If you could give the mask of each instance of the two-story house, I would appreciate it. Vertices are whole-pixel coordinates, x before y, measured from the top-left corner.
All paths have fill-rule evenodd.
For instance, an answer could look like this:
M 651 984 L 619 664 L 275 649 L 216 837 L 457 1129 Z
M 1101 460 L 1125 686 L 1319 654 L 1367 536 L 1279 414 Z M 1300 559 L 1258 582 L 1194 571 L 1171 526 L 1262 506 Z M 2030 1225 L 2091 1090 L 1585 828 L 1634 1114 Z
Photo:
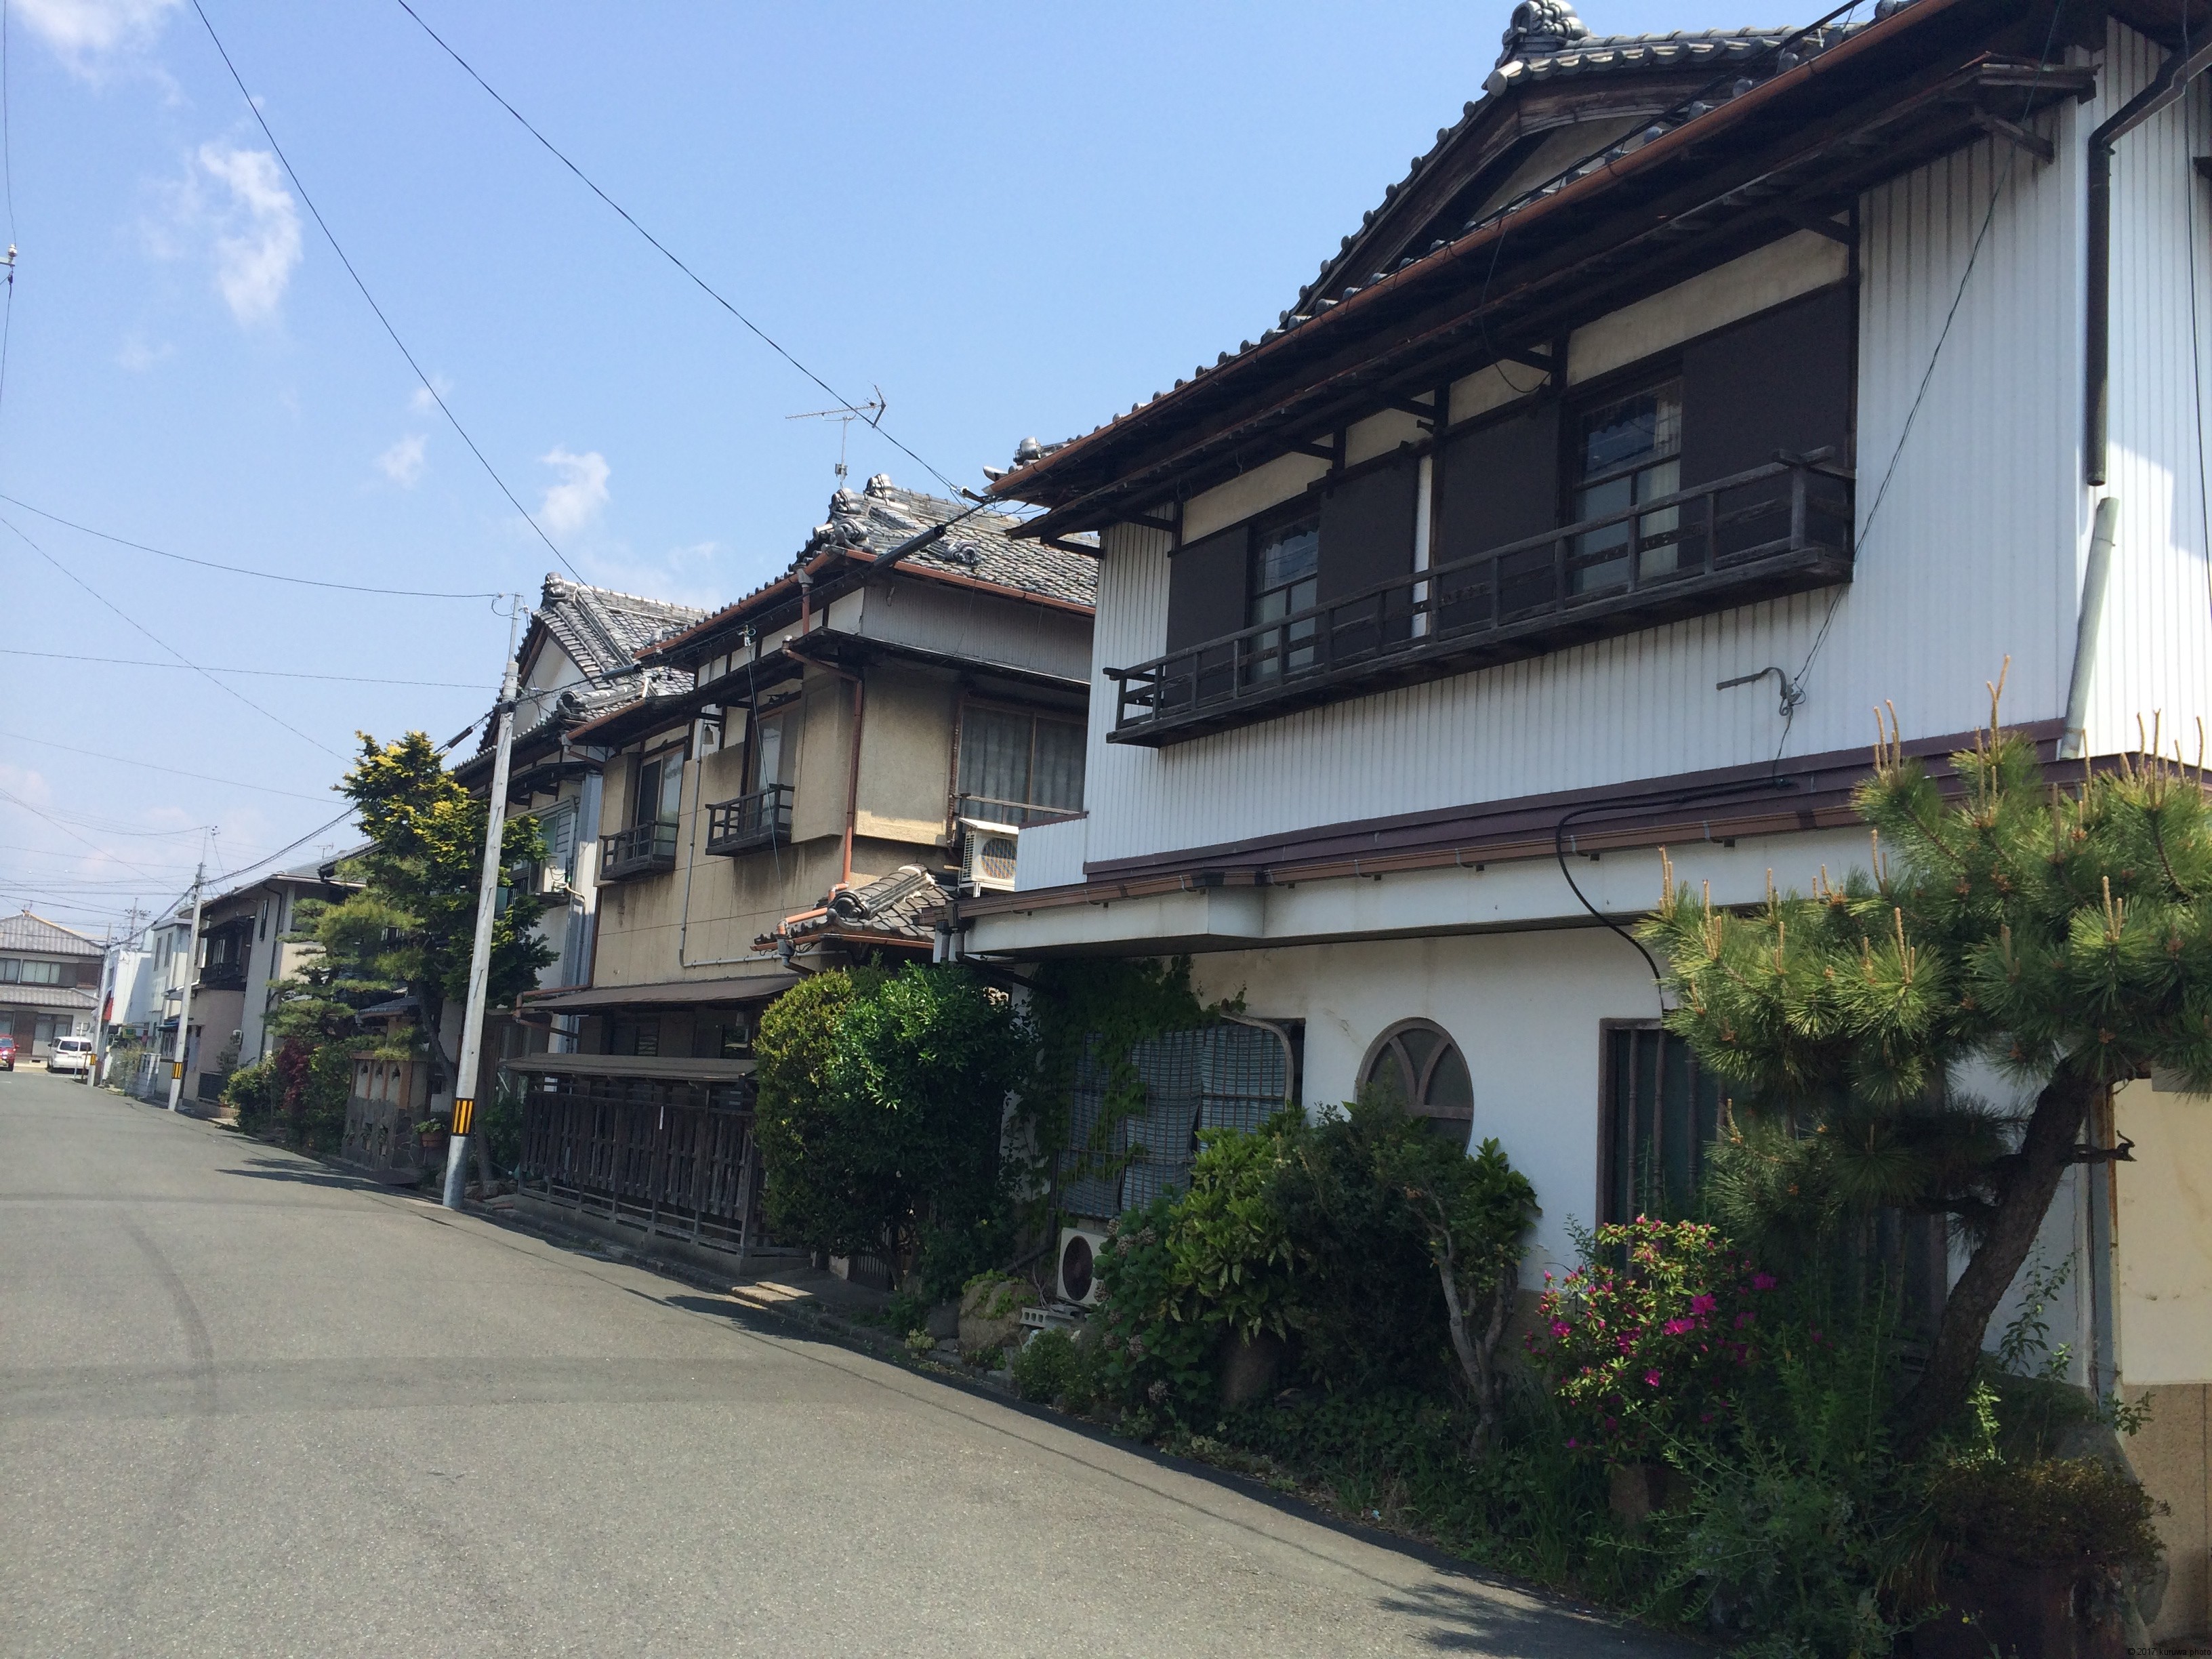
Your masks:
M 548 907 L 539 931 L 556 958 L 539 975 L 540 988 L 557 990 L 585 985 L 590 979 L 595 915 L 603 745 L 570 741 L 576 728 L 641 700 L 679 694 L 690 687 L 680 670 L 643 664 L 640 653 L 699 621 L 704 613 L 696 608 L 592 586 L 549 573 L 516 656 L 518 694 L 506 811 L 536 818 L 547 852 L 538 878 Z M 453 769 L 458 781 L 479 794 L 490 787 L 496 723 L 488 721 L 477 751 Z M 489 1054 L 515 1048 L 524 1036 L 495 1011 L 484 1048 Z M 569 1017 L 538 1039 L 535 1047 L 573 1047 L 575 1021 Z
M 302 901 L 337 902 L 355 886 L 338 877 L 335 863 L 319 863 L 272 872 L 210 897 L 203 906 L 191 999 L 191 1020 L 196 1036 L 189 1044 L 180 1107 L 200 1115 L 216 1110 L 231 1071 L 264 1057 L 271 1048 L 268 1024 L 274 989 L 319 955 L 319 946 L 301 936 Z
M 1662 1031 L 1653 967 L 1620 930 L 1657 898 L 1662 845 L 1681 878 L 1735 903 L 1866 862 L 1849 791 L 1866 768 L 1874 704 L 1893 700 L 1908 750 L 1940 757 L 1989 716 L 1988 690 L 2008 656 L 2004 713 L 2057 757 L 2131 746 L 2136 714 L 2212 709 L 2202 369 L 2212 137 L 2200 46 L 2166 0 L 1882 0 L 1872 20 L 1741 33 L 1594 37 L 1562 0 L 1527 0 L 1486 82 L 1265 328 L 1084 437 L 1024 448 L 994 493 L 1045 509 L 1017 532 L 1049 544 L 1094 532 L 1101 547 L 1085 816 L 1023 836 L 1016 891 L 960 901 L 961 949 L 1010 963 L 1079 953 L 1195 952 L 1199 987 L 1302 1033 L 1305 1100 L 1322 1103 L 1387 1083 L 1453 1139 L 1497 1135 L 1542 1198 L 1530 1276 L 1572 1256 L 1569 1224 L 1617 1218 L 1693 1182 L 1717 1093 Z M 2115 1109 L 2136 1162 L 2075 1170 L 2045 1243 L 2076 1260 L 2075 1374 L 2153 1395 L 2154 1425 L 2130 1451 L 2179 1516 L 2169 1630 L 2206 1622 L 2203 1427 L 2212 1365 L 2212 1110 L 2140 1084 Z
M 929 960 L 939 949 L 935 915 L 947 891 L 1011 884 L 1018 839 L 1081 805 L 1095 552 L 1015 539 L 1015 520 L 898 487 L 881 475 L 831 498 L 830 514 L 775 580 L 641 653 L 648 667 L 677 671 L 684 688 L 650 696 L 574 728 L 568 744 L 604 756 L 598 841 L 599 921 L 588 984 L 526 997 L 523 1018 L 578 1019 L 576 1052 L 509 1054 L 505 1070 L 529 1080 L 523 1191 L 712 1242 L 744 1243 L 753 1177 L 749 1124 L 751 1034 L 762 1008 L 810 971 L 877 956 Z
M 0 918 L 0 1030 L 13 1036 L 21 1060 L 46 1060 L 58 1037 L 93 1036 L 104 947 L 97 940 L 33 915 L 27 908 L 19 915 Z

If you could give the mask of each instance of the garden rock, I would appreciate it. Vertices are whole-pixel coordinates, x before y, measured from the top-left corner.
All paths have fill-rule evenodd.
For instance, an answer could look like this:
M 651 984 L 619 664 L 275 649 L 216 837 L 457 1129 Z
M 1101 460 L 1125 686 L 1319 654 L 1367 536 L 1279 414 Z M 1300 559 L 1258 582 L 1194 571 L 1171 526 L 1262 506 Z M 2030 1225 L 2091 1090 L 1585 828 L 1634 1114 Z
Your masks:
M 957 1309 L 957 1333 L 961 1353 L 970 1356 L 994 1348 L 1009 1352 L 1019 1345 L 1022 1310 L 1040 1302 L 1036 1291 L 1024 1281 L 1009 1279 L 985 1279 L 968 1287 Z

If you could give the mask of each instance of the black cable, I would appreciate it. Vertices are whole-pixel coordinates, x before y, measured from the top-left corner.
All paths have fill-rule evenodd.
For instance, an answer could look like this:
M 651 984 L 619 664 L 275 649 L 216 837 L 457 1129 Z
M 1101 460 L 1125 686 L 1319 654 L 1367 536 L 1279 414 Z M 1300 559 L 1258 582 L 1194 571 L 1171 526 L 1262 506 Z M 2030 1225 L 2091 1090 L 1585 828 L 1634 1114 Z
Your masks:
M 376 301 L 307 191 L 240 74 L 198 0 L 191 0 L 198 15 L 264 137 L 346 271 L 425 390 L 505 497 L 564 567 L 580 581 L 585 580 L 510 489 L 459 422 Z
M 1771 770 L 1766 778 L 1714 786 L 1662 797 L 1649 797 L 1626 794 L 1571 810 L 1555 823 L 1554 851 L 1560 872 L 1580 904 L 1593 918 L 1631 944 L 1647 963 L 1656 988 L 1662 989 L 1663 1013 L 1663 975 L 1655 958 L 1638 939 L 1594 905 L 1575 879 L 1567 861 L 1567 828 L 1573 822 L 1601 811 L 1640 805 L 1654 811 L 1766 789 L 1794 790 L 1798 785 Z
M 160 771 L 202 781 L 298 799 L 327 802 L 326 795 L 312 795 L 238 780 L 232 780 L 83 749 L 76 745 L 58 744 L 22 734 L 0 732 L 0 738 L 57 749 L 80 757 Z M 100 833 L 132 833 L 104 830 Z M 171 832 L 144 832 L 167 834 Z
M 1 787 L 0 798 L 45 820 L 89 848 L 100 856 L 122 865 L 149 880 L 161 882 L 167 878 L 119 857 L 109 850 L 100 847 L 37 805 Z
M 222 666 L 208 668 L 208 672 L 303 679 L 328 682 L 436 689 L 494 690 L 474 683 L 425 681 Z M 111 665 L 143 666 L 173 671 L 185 666 L 180 664 L 25 650 L 13 647 L 0 647 L 0 654 Z
M 0 492 L 0 500 L 58 525 L 121 546 L 197 567 L 296 585 L 383 596 L 455 599 L 493 599 L 505 596 L 495 591 L 471 592 L 403 589 L 324 580 L 270 572 L 181 555 L 94 528 L 52 513 L 15 497 Z M 0 336 L 0 386 L 4 384 L 4 336 Z M 9 283 L 12 291 L 12 272 Z
M 2008 145 L 2004 160 L 1970 251 L 1970 254 L 1924 372 L 1856 540 L 1862 551 L 1886 498 L 1905 446 L 1928 392 L 1999 204 L 2008 185 L 2019 152 L 2018 145 Z M 2024 127 L 2032 117 L 2035 95 L 2047 69 L 2058 22 L 2065 9 L 2065 0 L 2057 0 L 2034 75 L 2024 96 L 2021 123 Z M 1821 624 L 1795 680 L 1800 687 L 1824 645 L 1846 589 L 1838 586 L 1832 593 Z M 1787 743 L 1790 724 L 1786 721 L 1782 743 Z
M 295 736 L 336 758 L 343 758 L 337 752 L 268 710 L 222 681 L 130 617 L 44 550 L 11 522 L 0 516 L 0 523 L 58 571 L 121 620 L 224 692 Z
M 397 0 L 397 3 L 451 59 L 588 189 L 690 280 L 752 334 L 844 409 L 859 414 L 858 407 L 757 325 L 650 232 L 575 164 L 422 19 L 408 0 Z M 880 425 L 880 413 L 866 422 L 888 442 L 957 495 L 960 487 Z

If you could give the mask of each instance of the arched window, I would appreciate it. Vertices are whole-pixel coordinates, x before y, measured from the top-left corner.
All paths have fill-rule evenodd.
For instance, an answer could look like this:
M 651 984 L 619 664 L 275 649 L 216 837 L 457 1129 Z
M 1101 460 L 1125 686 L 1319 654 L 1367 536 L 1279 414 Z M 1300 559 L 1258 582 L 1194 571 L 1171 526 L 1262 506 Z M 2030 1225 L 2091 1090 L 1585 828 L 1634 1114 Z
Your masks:
M 1431 1022 L 1415 1020 L 1391 1028 L 1375 1045 L 1362 1072 L 1363 1086 L 1401 1101 L 1410 1114 L 1428 1120 L 1431 1129 L 1441 1137 L 1464 1147 L 1471 1132 L 1474 1108 L 1471 1075 L 1463 1056 L 1448 1034 Z

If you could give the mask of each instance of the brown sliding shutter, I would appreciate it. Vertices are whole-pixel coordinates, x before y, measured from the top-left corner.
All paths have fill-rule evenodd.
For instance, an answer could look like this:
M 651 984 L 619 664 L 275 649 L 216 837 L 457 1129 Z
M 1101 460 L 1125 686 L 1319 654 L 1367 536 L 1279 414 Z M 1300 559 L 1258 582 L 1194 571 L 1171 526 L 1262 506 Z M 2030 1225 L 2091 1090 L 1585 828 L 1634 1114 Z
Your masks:
M 1412 572 L 1419 462 L 1407 461 L 1367 471 L 1332 489 L 1324 496 L 1321 510 L 1318 597 L 1323 602 Z
M 1559 441 L 1558 404 L 1548 399 L 1534 409 L 1455 438 L 1443 447 L 1432 564 L 1450 563 L 1499 545 L 1550 531 L 1558 526 Z
M 1686 488 L 1765 465 L 1780 450 L 1801 453 L 1832 447 L 1838 465 L 1851 464 L 1855 291 L 1843 284 L 1775 308 L 1685 347 L 1682 356 L 1683 418 L 1681 483 Z
M 1244 626 L 1249 530 L 1241 525 L 1185 546 L 1170 556 L 1166 646 L 1170 652 L 1237 632 Z

